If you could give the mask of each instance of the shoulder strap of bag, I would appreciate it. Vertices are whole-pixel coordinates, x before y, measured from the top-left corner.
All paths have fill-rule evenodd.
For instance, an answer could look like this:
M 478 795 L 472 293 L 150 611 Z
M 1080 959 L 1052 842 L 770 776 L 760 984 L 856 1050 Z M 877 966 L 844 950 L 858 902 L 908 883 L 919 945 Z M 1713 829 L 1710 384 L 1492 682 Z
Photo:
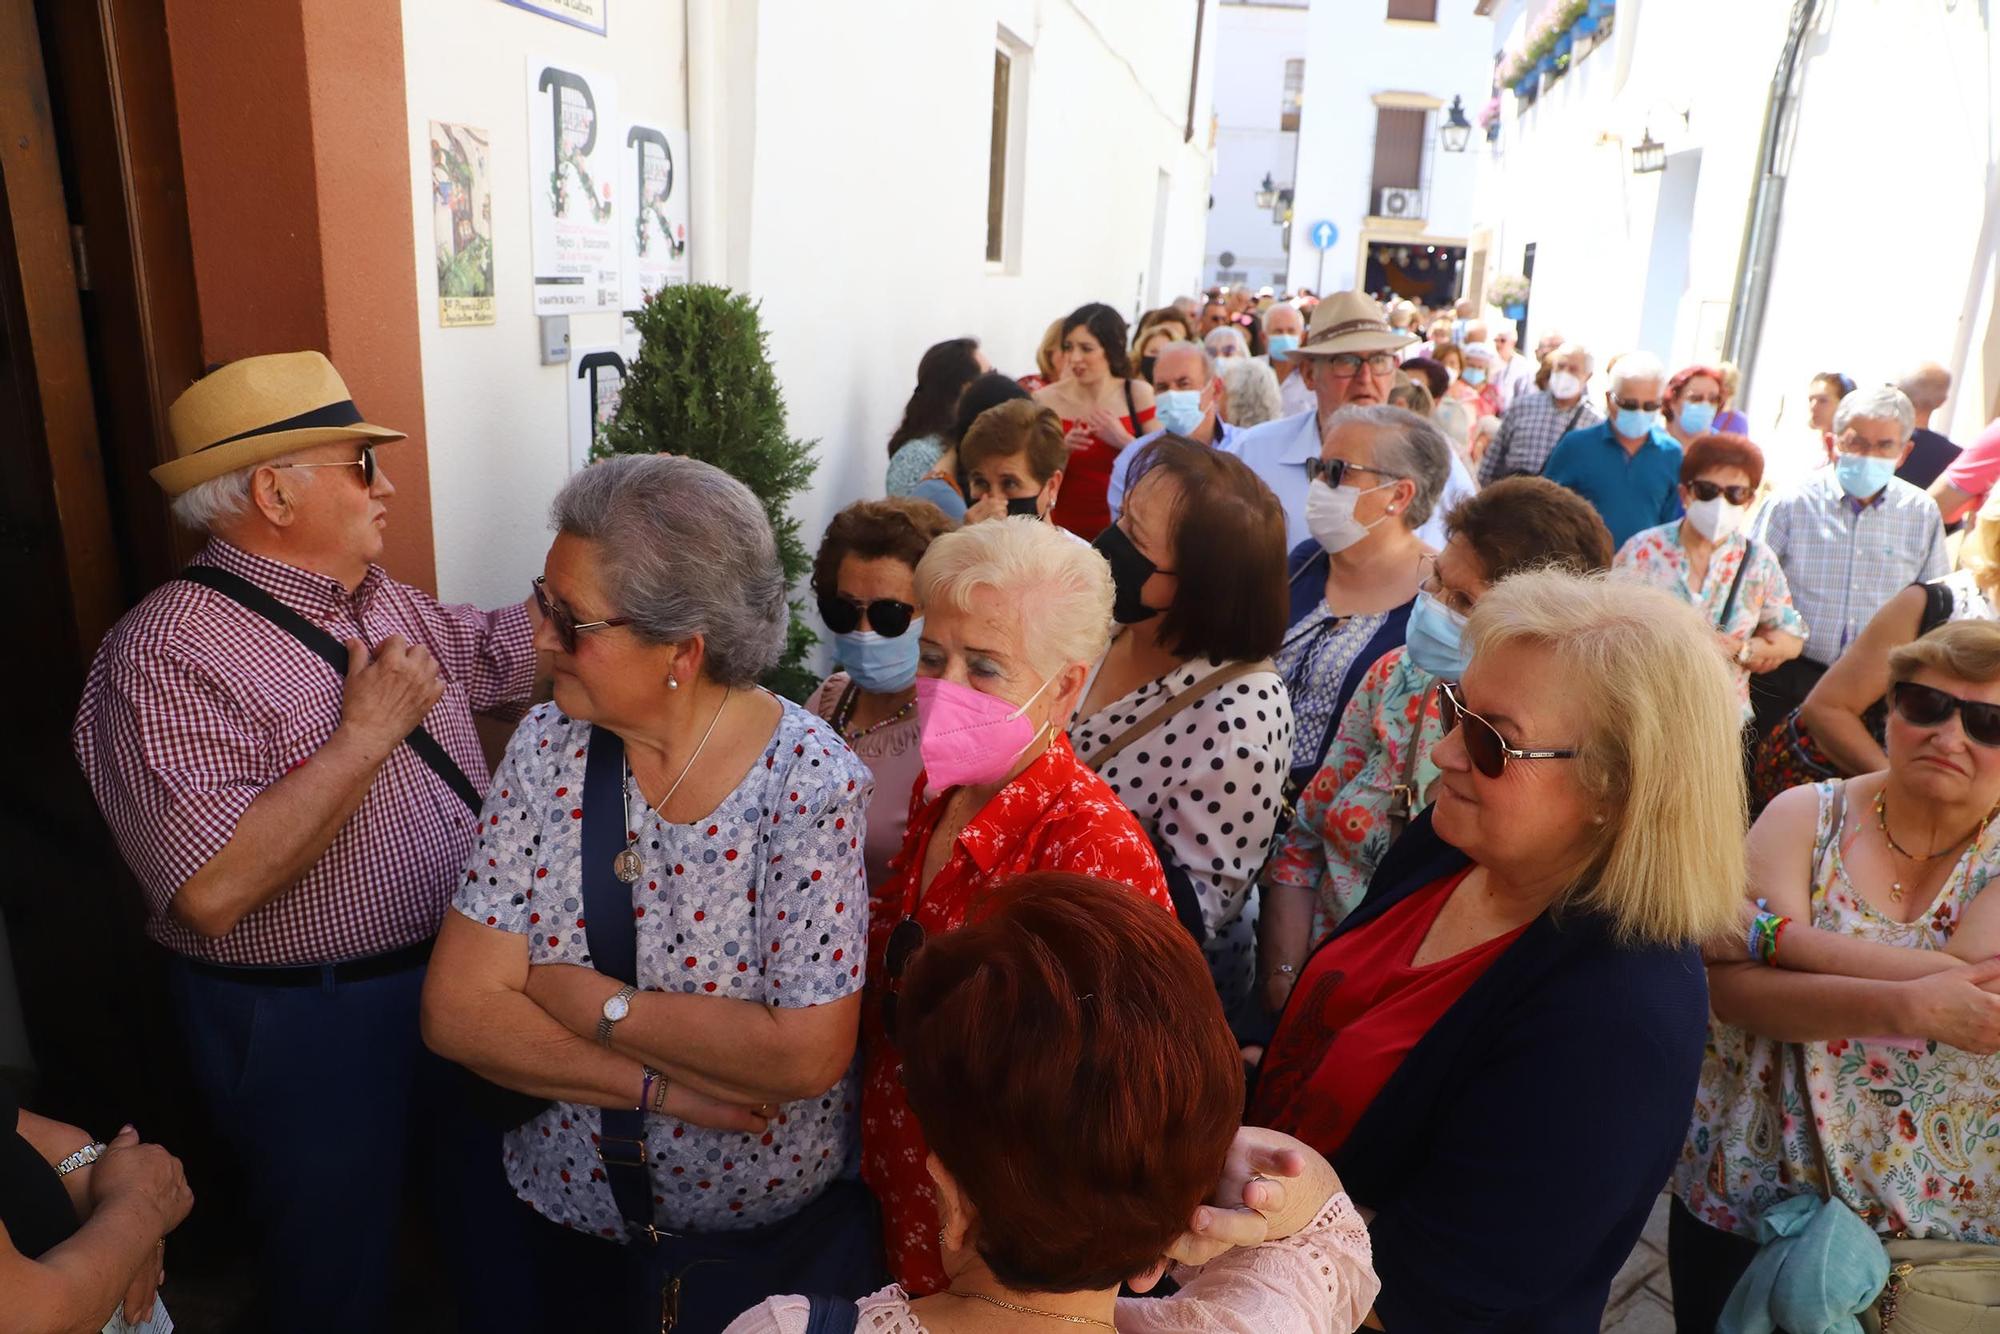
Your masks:
M 1725 604 L 1718 621 L 1718 629 L 1726 630 L 1734 609 L 1741 584 L 1755 551 L 1754 542 L 1746 538 L 1744 552 L 1726 598 Z
M 1415 718 L 1415 725 L 1407 746 L 1398 781 L 1391 790 L 1391 799 L 1387 814 L 1392 842 L 1399 837 L 1414 812 L 1418 795 L 1414 781 L 1422 750 L 1420 743 L 1430 706 L 1438 688 L 1438 681 L 1434 679 L 1423 692 Z
M 1580 399 L 1570 415 L 1556 441 L 1559 446 L 1562 439 L 1574 430 L 1587 401 L 1587 396 Z M 1538 471 L 1542 476 L 1546 474 L 1548 463 L 1555 453 L 1555 447 L 1551 446 L 1548 456 L 1544 458 L 1541 467 Z
M 1255 673 L 1276 670 L 1267 658 L 1254 662 L 1240 662 L 1217 670 L 1203 680 L 1172 696 L 1159 707 L 1116 736 L 1106 749 L 1087 761 L 1092 770 L 1100 772 L 1108 762 L 1134 741 L 1219 688 L 1242 677 Z
M 1926 600 L 1920 620 L 1918 635 L 1920 637 L 1950 620 L 1955 607 L 1955 598 L 1952 590 L 1945 578 L 1923 584 Z
M 330 634 L 247 579 L 218 567 L 195 565 L 184 569 L 179 578 L 208 588 L 236 602 L 280 628 L 328 663 L 343 681 L 349 666 L 345 646 Z M 420 724 L 404 738 L 415 753 L 460 799 L 475 816 L 482 810 L 482 795 L 436 739 Z
M 1140 428 L 1139 416 L 1132 388 L 1132 381 L 1128 378 L 1121 383 L 1131 425 L 1131 433 L 1136 440 L 1143 433 Z
M 815 1294 L 809 1296 L 809 1317 L 804 1334 L 852 1334 L 858 1328 L 859 1310 L 857 1303 L 844 1299 Z

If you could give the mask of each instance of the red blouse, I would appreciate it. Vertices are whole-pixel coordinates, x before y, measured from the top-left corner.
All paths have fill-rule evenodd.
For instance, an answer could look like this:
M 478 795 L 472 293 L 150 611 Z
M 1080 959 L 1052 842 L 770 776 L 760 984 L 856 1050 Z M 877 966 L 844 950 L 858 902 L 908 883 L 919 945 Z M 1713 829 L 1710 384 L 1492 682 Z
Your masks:
M 1297 1136 L 1329 1158 L 1337 1153 L 1359 1119 L 1411 1049 L 1524 930 L 1524 926 L 1448 958 L 1418 967 L 1410 963 L 1447 901 L 1472 867 L 1437 881 L 1318 951 L 1306 966 L 1265 1057 L 1249 1121 Z
M 1049 519 L 1090 542 L 1112 523 L 1108 505 L 1108 486 L 1120 449 L 1096 438 L 1086 447 L 1072 452 L 1064 468 L 1062 485 Z M 1140 411 L 1136 425 L 1129 415 L 1119 416 L 1119 425 L 1136 440 L 1158 428 L 1156 410 L 1150 407 Z M 1061 424 L 1065 435 L 1080 422 L 1062 418 Z
M 891 874 L 871 895 L 869 956 L 863 1022 L 862 1175 L 881 1203 L 890 1274 L 914 1297 L 945 1287 L 936 1240 L 939 1223 L 925 1162 L 929 1150 L 900 1082 L 901 1056 L 885 1030 L 881 1002 L 889 983 L 884 959 L 889 937 L 905 916 L 915 917 L 929 937 L 953 929 L 973 917 L 981 894 L 1024 872 L 1058 870 L 1095 876 L 1123 885 L 1173 911 L 1164 873 L 1150 842 L 1131 814 L 1099 776 L 1076 758 L 1065 736 L 1058 733 L 1046 751 L 961 829 L 949 857 L 920 900 L 917 882 L 928 842 L 943 812 L 946 798 L 924 803 L 924 775 L 914 785 L 910 819 L 900 853 L 890 862 Z

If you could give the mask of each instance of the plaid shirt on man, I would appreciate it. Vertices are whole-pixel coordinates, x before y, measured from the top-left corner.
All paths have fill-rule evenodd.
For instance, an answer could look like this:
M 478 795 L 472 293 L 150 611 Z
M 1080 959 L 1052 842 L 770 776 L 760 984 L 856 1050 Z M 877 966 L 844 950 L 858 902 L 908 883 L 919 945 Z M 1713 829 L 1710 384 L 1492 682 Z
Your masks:
M 1517 398 L 1503 416 L 1499 432 L 1480 462 L 1479 481 L 1482 486 L 1512 474 L 1540 474 L 1559 440 L 1566 432 L 1595 426 L 1604 420 L 1603 414 L 1590 404 L 1587 395 L 1569 408 L 1559 407 L 1549 391 L 1531 391 Z
M 150 594 L 115 626 L 95 656 L 72 734 L 76 754 L 124 857 L 145 889 L 149 935 L 177 953 L 230 965 L 286 965 L 328 962 L 386 953 L 434 936 L 464 867 L 478 817 L 407 745 L 398 745 L 324 855 L 300 880 L 213 940 L 172 918 L 168 908 L 179 887 L 229 843 L 244 812 L 263 791 L 319 751 L 341 720 L 345 682 L 322 658 L 259 614 L 204 586 L 176 578 Z M 490 779 L 471 714 L 526 704 L 536 672 L 530 618 L 519 603 L 493 612 L 440 603 L 372 566 L 353 594 L 337 580 L 255 556 L 216 538 L 196 559 L 249 580 L 339 639 L 360 638 L 373 650 L 393 634 L 422 645 L 438 659 L 447 687 L 423 723 L 482 793 Z
M 1910 583 L 1942 578 L 1947 571 L 1939 506 L 1924 491 L 1895 478 L 1865 506 L 1847 496 L 1831 467 L 1814 472 L 1791 493 L 1768 502 L 1759 517 L 1754 539 L 1768 543 L 1784 570 L 1794 603 L 1810 631 L 1803 655 L 1829 667 L 1880 608 Z

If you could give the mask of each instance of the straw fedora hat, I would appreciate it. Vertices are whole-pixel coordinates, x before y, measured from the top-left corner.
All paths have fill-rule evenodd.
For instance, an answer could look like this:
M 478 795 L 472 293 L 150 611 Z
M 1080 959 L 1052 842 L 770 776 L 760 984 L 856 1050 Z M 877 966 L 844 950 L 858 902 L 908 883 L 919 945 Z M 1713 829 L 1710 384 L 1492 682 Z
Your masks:
M 1397 350 L 1417 341 L 1414 336 L 1389 325 L 1379 304 L 1364 294 L 1352 291 L 1343 291 L 1324 298 L 1314 306 L 1309 327 L 1303 345 L 1293 351 L 1292 356 L 1328 356 L 1341 353 L 1366 353 Z
M 171 497 L 204 482 L 310 446 L 347 441 L 391 442 L 405 438 L 405 433 L 369 424 L 362 417 L 339 374 L 325 356 L 316 350 L 249 357 L 230 362 L 200 379 L 180 395 L 169 408 L 169 428 L 178 457 L 151 469 L 151 476 Z

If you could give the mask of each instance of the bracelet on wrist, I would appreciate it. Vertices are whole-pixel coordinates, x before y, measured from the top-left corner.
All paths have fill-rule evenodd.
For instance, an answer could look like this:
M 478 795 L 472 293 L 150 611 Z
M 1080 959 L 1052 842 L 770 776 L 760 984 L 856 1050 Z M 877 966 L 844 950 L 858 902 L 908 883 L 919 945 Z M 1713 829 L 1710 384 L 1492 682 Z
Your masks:
M 655 1079 L 652 1091 L 651 1111 L 656 1114 L 664 1114 L 664 1106 L 670 1082 L 666 1075 L 655 1072 Z
M 643 1075 L 641 1096 L 635 1109 L 643 1114 L 653 1108 L 655 1083 L 660 1079 L 659 1073 L 649 1066 L 643 1066 Z
M 1750 960 L 1769 966 L 1776 966 L 1780 937 L 1790 918 L 1764 910 L 1753 919 L 1749 929 L 1747 945 Z
M 94 1142 L 78 1149 L 56 1164 L 56 1169 L 61 1176 L 67 1176 L 95 1162 L 104 1153 L 105 1145 L 101 1142 Z

